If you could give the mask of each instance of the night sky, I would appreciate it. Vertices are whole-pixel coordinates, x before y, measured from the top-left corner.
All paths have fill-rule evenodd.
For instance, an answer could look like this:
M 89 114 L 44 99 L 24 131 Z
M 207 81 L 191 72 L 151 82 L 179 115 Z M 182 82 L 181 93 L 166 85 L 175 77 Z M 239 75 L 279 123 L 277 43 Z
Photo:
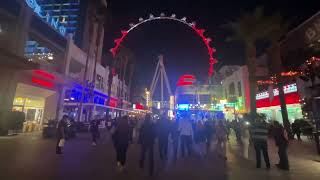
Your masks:
M 137 23 L 139 17 L 148 18 L 150 13 L 157 16 L 162 12 L 167 15 L 176 14 L 178 18 L 187 17 L 187 22 L 196 21 L 198 26 L 206 30 L 205 35 L 213 39 L 211 45 L 217 49 L 215 56 L 219 61 L 218 67 L 222 65 L 237 64 L 244 64 L 244 56 L 242 42 L 226 43 L 225 40 L 229 32 L 220 26 L 236 19 L 242 12 L 251 11 L 257 6 L 262 5 L 266 7 L 266 13 L 279 12 L 293 28 L 320 10 L 320 0 L 293 1 L 281 0 L 276 1 L 270 0 L 266 1 L 252 0 L 233 0 L 235 1 L 223 0 L 218 1 L 212 0 L 110 0 L 108 3 L 108 16 L 105 33 L 105 51 L 108 51 L 113 45 L 113 40 L 121 36 L 120 30 L 129 28 L 129 23 Z M 164 56 L 165 64 L 171 84 L 174 86 L 179 76 L 186 73 L 196 75 L 197 79 L 204 81 L 207 77 L 208 65 L 208 57 L 206 48 L 201 39 L 195 32 L 185 25 L 177 22 L 169 21 L 154 21 L 140 26 L 129 34 L 123 43 L 123 45 L 131 49 L 135 55 L 137 60 L 135 76 L 135 84 L 141 86 L 150 87 L 152 77 L 157 61 L 157 57 L 161 52 Z

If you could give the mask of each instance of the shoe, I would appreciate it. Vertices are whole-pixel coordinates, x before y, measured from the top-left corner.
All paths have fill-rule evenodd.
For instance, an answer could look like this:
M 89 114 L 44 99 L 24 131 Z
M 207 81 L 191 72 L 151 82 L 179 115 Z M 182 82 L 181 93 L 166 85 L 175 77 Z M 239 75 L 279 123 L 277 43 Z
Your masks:
M 94 142 L 92 142 L 92 146 L 96 146 L 96 143 Z
M 57 155 L 62 155 L 64 153 L 60 152 L 56 152 Z
M 268 170 L 270 170 L 271 166 L 270 168 L 270 165 L 265 168 Z
M 117 167 L 121 167 L 121 163 L 118 161 L 117 163 Z

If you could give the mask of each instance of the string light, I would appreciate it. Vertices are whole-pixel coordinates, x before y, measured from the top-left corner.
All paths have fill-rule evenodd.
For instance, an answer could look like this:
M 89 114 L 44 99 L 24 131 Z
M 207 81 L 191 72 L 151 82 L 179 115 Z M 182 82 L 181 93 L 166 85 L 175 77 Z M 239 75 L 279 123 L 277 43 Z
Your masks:
M 45 61 L 49 62 L 53 60 L 54 60 L 54 56 L 53 53 L 33 53 L 29 55 L 25 55 L 28 57 L 28 61 Z

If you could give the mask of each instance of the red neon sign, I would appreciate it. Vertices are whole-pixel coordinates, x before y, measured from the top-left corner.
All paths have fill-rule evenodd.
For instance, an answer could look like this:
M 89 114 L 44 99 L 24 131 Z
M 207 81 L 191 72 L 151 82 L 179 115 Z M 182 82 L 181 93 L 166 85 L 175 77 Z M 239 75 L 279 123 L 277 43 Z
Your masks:
M 278 106 L 280 105 L 280 101 L 279 96 L 274 96 L 273 100 L 271 102 L 269 98 L 260 99 L 256 101 L 256 104 L 257 108 L 261 108 L 274 106 Z M 295 104 L 299 103 L 300 97 L 298 93 L 299 92 L 295 92 L 291 93 L 285 94 L 285 100 L 286 104 Z
M 117 107 L 117 99 L 115 98 L 110 97 L 110 99 L 109 106 L 112 107 Z
M 136 103 L 138 104 L 134 104 L 136 105 L 135 109 L 144 110 L 145 109 L 143 105 L 139 103 Z
M 46 81 L 35 77 L 32 77 L 32 82 L 40 86 L 48 88 L 53 88 L 54 86 L 55 85 L 51 82 Z
M 48 79 L 54 80 L 55 78 L 55 76 L 45 71 L 41 70 L 33 70 L 33 73 L 42 77 Z
M 194 81 L 196 80 L 194 75 L 182 75 L 179 79 L 176 85 L 179 86 L 189 86 L 193 85 Z

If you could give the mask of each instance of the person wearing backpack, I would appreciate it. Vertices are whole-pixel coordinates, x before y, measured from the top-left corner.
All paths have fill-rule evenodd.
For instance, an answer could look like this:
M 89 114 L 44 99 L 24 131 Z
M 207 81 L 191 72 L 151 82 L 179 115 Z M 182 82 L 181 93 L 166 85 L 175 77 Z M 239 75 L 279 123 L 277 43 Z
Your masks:
M 275 142 L 278 147 L 279 162 L 280 163 L 276 164 L 279 169 L 285 170 L 289 170 L 289 164 L 287 152 L 288 144 L 288 135 L 285 129 L 279 122 L 275 121 L 274 124 L 274 129 L 273 134 Z

